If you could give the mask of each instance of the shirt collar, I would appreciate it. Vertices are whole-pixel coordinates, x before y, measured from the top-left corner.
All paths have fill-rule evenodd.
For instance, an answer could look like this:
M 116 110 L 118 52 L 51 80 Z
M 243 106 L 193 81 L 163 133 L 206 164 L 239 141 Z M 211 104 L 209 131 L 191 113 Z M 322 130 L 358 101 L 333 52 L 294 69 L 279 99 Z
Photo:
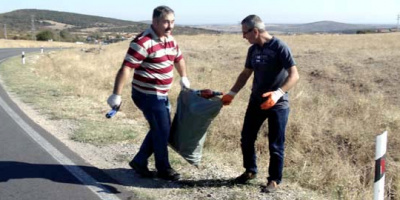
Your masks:
M 157 35 L 152 26 L 151 24 L 149 30 L 149 31 L 155 41 L 156 40 L 161 41 L 160 37 Z M 167 36 L 165 37 L 167 41 L 170 40 L 171 36 L 170 34 L 169 36 Z

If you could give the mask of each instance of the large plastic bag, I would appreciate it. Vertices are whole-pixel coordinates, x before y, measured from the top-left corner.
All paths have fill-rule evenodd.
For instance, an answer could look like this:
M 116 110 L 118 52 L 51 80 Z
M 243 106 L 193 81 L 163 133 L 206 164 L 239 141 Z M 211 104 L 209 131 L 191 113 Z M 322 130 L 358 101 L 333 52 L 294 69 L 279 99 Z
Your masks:
M 177 109 L 172 124 L 169 141 L 170 146 L 186 160 L 193 165 L 198 166 L 201 160 L 203 147 L 206 137 L 207 130 L 212 121 L 218 114 L 223 106 L 220 98 L 216 97 L 208 99 L 201 97 L 194 91 L 185 89 L 181 91 L 178 97 Z

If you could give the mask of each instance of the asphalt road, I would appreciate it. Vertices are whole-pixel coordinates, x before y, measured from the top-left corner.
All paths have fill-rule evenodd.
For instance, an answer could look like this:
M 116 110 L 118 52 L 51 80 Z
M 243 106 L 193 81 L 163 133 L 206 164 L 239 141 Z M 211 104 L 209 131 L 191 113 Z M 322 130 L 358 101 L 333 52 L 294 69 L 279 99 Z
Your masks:
M 90 165 L 69 149 L 49 133 L 39 126 L 23 113 L 7 94 L 3 87 L 0 84 L 0 200 L 25 200 L 38 199 L 42 200 L 53 199 L 61 200 L 68 199 L 78 200 L 117 199 L 126 199 L 128 195 L 116 181 L 109 177 L 101 170 Z M 35 49 L 0 49 L 0 67 L 2 62 L 6 59 L 12 56 L 20 56 L 22 51 L 26 53 L 36 51 L 40 51 L 40 47 Z

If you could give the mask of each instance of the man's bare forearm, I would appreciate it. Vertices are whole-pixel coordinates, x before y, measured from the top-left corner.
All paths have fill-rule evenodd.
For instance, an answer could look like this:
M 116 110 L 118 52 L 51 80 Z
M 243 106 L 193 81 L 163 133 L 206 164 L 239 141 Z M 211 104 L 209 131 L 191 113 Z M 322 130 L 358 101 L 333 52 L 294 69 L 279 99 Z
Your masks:
M 244 86 L 251 75 L 252 74 L 252 70 L 248 69 L 246 69 L 242 71 L 238 77 L 235 84 L 234 85 L 231 89 L 232 92 L 238 93 Z
M 115 80 L 113 93 L 119 95 L 123 94 L 122 93 L 123 87 L 127 80 L 129 79 L 130 73 L 132 70 L 131 68 L 124 66 L 122 66 L 119 70 L 116 76 Z
M 182 59 L 177 63 L 175 63 L 175 68 L 177 69 L 178 73 L 181 77 L 187 77 L 186 69 L 186 65 L 184 59 Z
M 288 92 L 298 81 L 299 80 L 299 76 L 298 71 L 296 66 L 292 66 L 289 70 L 289 75 L 287 79 L 284 84 L 283 84 L 281 88 L 284 92 Z

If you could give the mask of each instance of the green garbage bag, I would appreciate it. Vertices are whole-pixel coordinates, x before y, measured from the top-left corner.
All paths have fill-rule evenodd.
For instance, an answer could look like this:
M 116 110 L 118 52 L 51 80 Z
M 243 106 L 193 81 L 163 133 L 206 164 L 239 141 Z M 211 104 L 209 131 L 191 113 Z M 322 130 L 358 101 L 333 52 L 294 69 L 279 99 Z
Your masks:
M 186 160 L 193 165 L 198 166 L 201 160 L 203 147 L 206 137 L 207 130 L 212 121 L 218 114 L 223 106 L 220 97 L 204 98 L 198 95 L 198 91 L 185 89 L 179 93 L 177 104 L 177 109 L 172 123 L 169 141 L 170 146 Z

